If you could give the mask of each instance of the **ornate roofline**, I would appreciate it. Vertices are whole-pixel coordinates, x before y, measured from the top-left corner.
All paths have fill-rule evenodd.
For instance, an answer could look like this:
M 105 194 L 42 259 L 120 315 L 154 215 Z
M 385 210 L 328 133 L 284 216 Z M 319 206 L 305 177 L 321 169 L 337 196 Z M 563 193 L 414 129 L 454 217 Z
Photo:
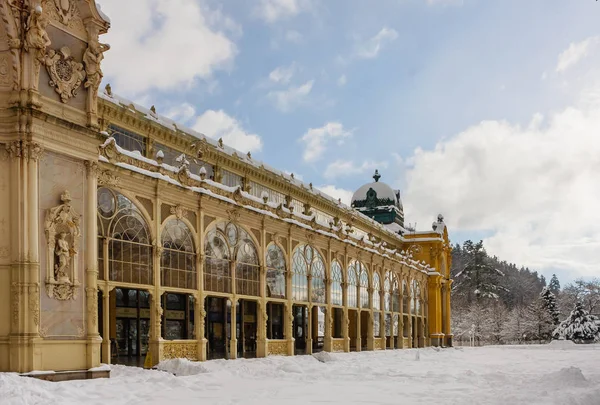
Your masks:
M 216 141 L 204 135 L 178 125 L 170 120 L 163 118 L 144 108 L 117 96 L 100 93 L 98 100 L 99 115 L 103 129 L 107 129 L 109 123 L 124 125 L 133 131 L 149 138 L 192 155 L 196 149 L 202 148 L 202 160 L 214 165 L 218 165 L 249 179 L 303 201 L 333 217 L 338 218 L 367 232 L 375 231 L 379 233 L 376 237 L 394 239 L 400 244 L 404 241 L 402 237 L 387 229 L 376 221 L 344 204 L 337 203 L 334 199 L 304 183 L 278 172 L 261 162 L 250 158 L 241 152 L 229 147 L 220 147 Z M 173 125 L 174 129 L 168 128 L 167 123 Z M 231 154 L 225 150 L 232 150 Z

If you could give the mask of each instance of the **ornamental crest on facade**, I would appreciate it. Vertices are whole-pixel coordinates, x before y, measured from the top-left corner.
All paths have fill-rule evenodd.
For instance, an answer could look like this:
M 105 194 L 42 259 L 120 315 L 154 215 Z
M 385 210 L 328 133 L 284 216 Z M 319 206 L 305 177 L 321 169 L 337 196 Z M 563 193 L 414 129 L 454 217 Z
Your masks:
M 46 290 L 49 297 L 59 300 L 69 300 L 77 298 L 77 290 L 80 284 L 77 279 L 78 271 L 77 267 L 78 263 L 77 258 L 81 233 L 80 222 L 80 216 L 71 205 L 71 197 L 69 192 L 65 191 L 61 196 L 61 204 L 47 211 L 44 225 L 47 242 Z
M 67 103 L 72 97 L 76 96 L 78 90 L 86 76 L 83 64 L 76 61 L 71 54 L 71 50 L 66 46 L 57 51 L 52 49 L 48 50 L 43 60 L 45 66 L 50 77 L 49 85 L 54 88 L 59 95 L 62 102 Z

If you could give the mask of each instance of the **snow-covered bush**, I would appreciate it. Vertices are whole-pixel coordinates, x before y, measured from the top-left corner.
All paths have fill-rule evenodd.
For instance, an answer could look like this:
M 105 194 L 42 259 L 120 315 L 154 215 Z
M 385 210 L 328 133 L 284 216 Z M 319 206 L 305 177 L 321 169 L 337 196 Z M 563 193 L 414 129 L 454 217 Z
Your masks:
M 553 339 L 562 339 L 571 340 L 577 343 L 590 342 L 595 342 L 600 341 L 600 329 L 598 325 L 598 318 L 588 313 L 580 302 L 575 303 L 575 309 L 571 312 L 570 316 L 566 319 L 553 331 Z

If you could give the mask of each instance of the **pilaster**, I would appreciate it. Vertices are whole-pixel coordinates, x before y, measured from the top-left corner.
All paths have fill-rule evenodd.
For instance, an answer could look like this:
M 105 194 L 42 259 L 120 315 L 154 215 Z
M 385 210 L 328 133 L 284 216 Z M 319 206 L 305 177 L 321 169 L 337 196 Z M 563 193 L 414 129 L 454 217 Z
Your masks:
M 429 301 L 428 304 L 429 334 L 432 346 L 439 346 L 442 344 L 441 340 L 443 337 L 441 319 L 441 276 L 429 276 L 428 281 L 428 297 Z
M 231 328 L 230 332 L 229 351 L 229 359 L 236 359 L 238 354 L 237 345 L 237 308 L 238 300 L 236 296 L 234 295 L 231 301 L 231 310 L 230 308 L 231 314 L 231 322 L 230 324 Z M 232 282 L 234 286 L 235 284 L 234 276 L 235 278 L 235 273 L 233 272 Z
M 11 244 L 11 300 L 12 306 L 11 329 L 9 340 L 9 366 L 12 371 L 25 372 L 41 368 L 41 356 L 36 355 L 35 344 L 41 340 L 39 334 L 40 312 L 40 300 L 39 219 L 38 162 L 42 154 L 42 147 L 36 143 L 28 141 L 13 141 L 7 145 L 10 162 L 10 196 L 11 234 L 14 238 Z
M 97 283 L 98 275 L 98 270 L 97 266 L 98 260 L 97 254 L 98 250 L 97 243 L 98 243 L 97 216 L 97 176 L 98 166 L 96 162 L 92 161 L 85 161 L 86 173 L 86 190 L 85 213 L 85 228 L 86 232 L 85 239 L 86 253 L 85 251 L 86 274 L 86 314 L 87 337 L 86 364 L 88 368 L 97 367 L 100 363 L 100 346 L 102 341 L 99 334 L 98 327 L 98 287 Z

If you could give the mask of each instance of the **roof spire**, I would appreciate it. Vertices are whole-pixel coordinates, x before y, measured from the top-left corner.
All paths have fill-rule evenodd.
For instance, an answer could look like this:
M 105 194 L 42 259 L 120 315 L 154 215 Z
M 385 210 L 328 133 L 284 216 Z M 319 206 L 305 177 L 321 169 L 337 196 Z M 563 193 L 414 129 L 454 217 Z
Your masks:
M 375 179 L 375 182 L 378 182 L 381 176 L 380 175 L 377 169 L 376 168 L 375 173 L 373 176 L 374 181 Z

